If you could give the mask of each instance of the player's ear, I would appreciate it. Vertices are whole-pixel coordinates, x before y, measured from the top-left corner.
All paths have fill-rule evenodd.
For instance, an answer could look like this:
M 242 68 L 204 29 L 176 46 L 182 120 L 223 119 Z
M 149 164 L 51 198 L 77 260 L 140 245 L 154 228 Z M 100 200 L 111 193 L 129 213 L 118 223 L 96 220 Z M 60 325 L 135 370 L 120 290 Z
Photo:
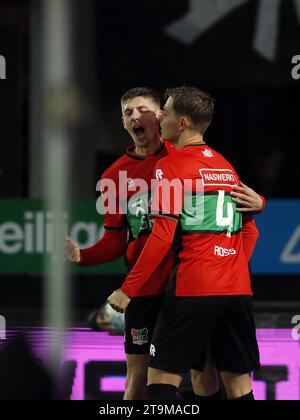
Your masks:
M 156 119 L 160 127 L 160 124 L 163 118 L 164 111 L 163 110 L 159 110 L 159 112 L 157 112 L 156 117 Z
M 189 121 L 186 117 L 182 117 L 181 119 L 180 117 L 179 126 L 179 130 L 182 131 L 183 131 L 190 127 L 190 125 Z
M 122 117 L 122 124 L 124 129 L 126 130 L 125 119 L 123 115 Z

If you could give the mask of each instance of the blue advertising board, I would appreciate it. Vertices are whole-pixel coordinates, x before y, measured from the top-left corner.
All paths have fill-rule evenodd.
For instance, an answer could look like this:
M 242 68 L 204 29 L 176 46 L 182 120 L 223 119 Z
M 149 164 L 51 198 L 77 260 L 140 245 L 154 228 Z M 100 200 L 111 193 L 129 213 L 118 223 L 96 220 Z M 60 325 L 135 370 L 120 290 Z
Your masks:
M 255 250 L 251 263 L 251 270 L 253 274 L 300 274 L 300 200 L 268 200 L 265 212 L 256 217 L 256 222 L 260 232 L 260 237 Z

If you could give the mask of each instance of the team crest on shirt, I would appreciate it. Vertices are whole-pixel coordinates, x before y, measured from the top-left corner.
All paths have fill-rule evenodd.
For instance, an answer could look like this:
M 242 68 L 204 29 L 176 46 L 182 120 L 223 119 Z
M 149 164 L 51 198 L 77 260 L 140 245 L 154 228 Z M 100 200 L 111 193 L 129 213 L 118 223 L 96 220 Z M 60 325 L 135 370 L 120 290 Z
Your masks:
M 130 178 L 127 180 L 129 188 L 135 188 L 135 183 L 134 179 Z
M 149 336 L 148 329 L 146 328 L 144 328 L 139 330 L 133 329 L 131 329 L 131 335 L 133 340 L 133 344 L 137 345 L 141 345 L 146 344 L 149 342 L 148 334 Z
M 162 170 L 160 169 L 159 168 L 156 172 L 156 176 L 157 180 L 161 181 L 163 178 L 164 174 Z
M 211 150 L 207 149 L 206 149 L 203 151 L 202 152 L 204 156 L 204 157 L 209 158 L 213 158 L 214 156 L 214 155 Z

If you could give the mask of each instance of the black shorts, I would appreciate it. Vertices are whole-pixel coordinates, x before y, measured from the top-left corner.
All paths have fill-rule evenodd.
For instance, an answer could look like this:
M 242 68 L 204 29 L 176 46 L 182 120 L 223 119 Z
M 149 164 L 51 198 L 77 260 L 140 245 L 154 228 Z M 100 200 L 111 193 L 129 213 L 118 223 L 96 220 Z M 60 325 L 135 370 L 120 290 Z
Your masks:
M 187 297 L 171 297 L 167 296 L 165 301 L 154 332 L 150 351 L 151 357 L 149 367 L 173 373 L 184 374 L 190 369 L 203 370 L 209 353 L 219 372 L 225 371 L 240 374 L 245 374 L 260 369 L 259 352 L 256 337 L 256 331 L 253 317 L 252 300 L 250 296 Z
M 137 354 L 149 354 L 150 346 L 155 325 L 164 300 L 164 295 L 160 295 L 156 296 L 137 297 L 132 299 L 125 312 L 125 353 L 134 355 Z

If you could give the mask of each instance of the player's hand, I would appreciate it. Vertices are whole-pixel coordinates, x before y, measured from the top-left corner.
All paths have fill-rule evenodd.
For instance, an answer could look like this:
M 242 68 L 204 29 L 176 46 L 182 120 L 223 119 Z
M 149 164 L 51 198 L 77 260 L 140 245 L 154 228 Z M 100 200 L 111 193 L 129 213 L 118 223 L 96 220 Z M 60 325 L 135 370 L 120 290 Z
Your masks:
M 252 189 L 241 182 L 241 186 L 233 186 L 233 192 L 231 193 L 232 199 L 237 205 L 236 211 L 243 213 L 255 213 L 261 211 L 263 207 L 263 201 L 261 197 Z
M 118 313 L 106 302 L 98 311 L 94 312 L 90 315 L 89 324 L 94 330 L 109 332 L 111 334 L 115 335 L 122 334 L 125 328 L 124 323 L 124 314 Z
M 78 244 L 73 240 L 69 237 L 68 236 L 64 238 L 66 242 L 64 256 L 70 261 L 76 263 L 80 263 L 81 259 L 80 254 L 80 248 Z
M 131 300 L 128 296 L 123 293 L 121 289 L 118 289 L 112 293 L 107 300 L 107 301 L 114 310 L 120 313 L 124 313 Z
M 108 317 L 107 316 L 105 309 L 105 306 L 103 306 L 98 312 L 96 318 L 95 317 L 95 322 L 97 326 L 100 330 L 105 331 L 111 333 L 113 329 L 110 321 Z

